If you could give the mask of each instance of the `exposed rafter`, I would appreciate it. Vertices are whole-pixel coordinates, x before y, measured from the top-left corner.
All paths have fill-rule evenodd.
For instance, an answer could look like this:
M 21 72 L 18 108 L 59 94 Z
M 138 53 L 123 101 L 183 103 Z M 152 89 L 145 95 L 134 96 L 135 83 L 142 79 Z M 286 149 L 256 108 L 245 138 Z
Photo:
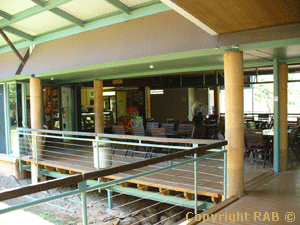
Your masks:
M 8 13 L 4 11 L 0 10 L 0 16 L 7 20 L 11 20 L 13 16 Z
M 24 40 L 14 44 L 18 49 L 26 47 L 33 44 L 39 44 L 45 42 L 72 35 L 102 27 L 119 23 L 134 19 L 135 19 L 154 14 L 171 10 L 172 9 L 162 3 L 159 2 L 147 7 L 142 7 L 131 11 L 131 16 L 124 16 L 124 14 L 117 13 L 116 15 L 105 18 L 101 18 L 96 20 L 85 23 L 84 27 L 74 26 L 66 28 L 62 30 L 56 30 L 52 32 L 39 36 L 35 37 L 34 42 L 25 40 Z M 11 51 L 11 49 L 9 46 L 0 47 L 0 54 Z
M 9 21 L 5 19 L 1 20 L 0 23 L 0 28 L 5 27 L 22 20 L 27 18 L 38 14 L 49 10 L 55 8 L 68 2 L 73 1 L 71 0 L 53 0 L 46 2 L 46 3 L 44 7 L 43 7 L 39 5 L 35 6 L 20 12 L 14 15 L 13 16 L 11 20 Z
M 79 26 L 83 27 L 84 25 L 84 21 L 83 21 L 72 15 L 56 7 L 57 8 L 55 8 L 48 10 L 55 14 L 69 21 L 78 25 Z M 46 6 L 46 2 L 41 0 L 31 0 L 34 2 L 39 5 L 39 6 L 44 7 Z
M 83 21 L 72 15 L 58 8 L 52 8 L 54 9 L 49 10 L 53 13 L 69 21 L 78 25 L 79 26 L 83 27 L 84 25 L 84 21 Z
M 11 48 L 13 51 L 17 56 L 20 60 L 23 65 L 25 65 L 25 61 L 24 59 L 15 47 L 7 36 L 2 29 L 0 29 L 0 33 L 5 40 Z
M 109 3 L 117 8 L 118 8 L 122 11 L 129 15 L 130 15 L 130 13 L 131 9 L 126 5 L 118 0 L 104 0 Z
M 36 3 L 36 4 L 41 6 L 44 7 L 45 7 L 46 3 L 45 1 L 39 0 L 31 0 L 32 2 Z
M 9 26 L 1 28 L 5 31 L 15 35 L 26 39 L 32 41 L 34 41 L 35 37 L 31 35 L 19 30 Z

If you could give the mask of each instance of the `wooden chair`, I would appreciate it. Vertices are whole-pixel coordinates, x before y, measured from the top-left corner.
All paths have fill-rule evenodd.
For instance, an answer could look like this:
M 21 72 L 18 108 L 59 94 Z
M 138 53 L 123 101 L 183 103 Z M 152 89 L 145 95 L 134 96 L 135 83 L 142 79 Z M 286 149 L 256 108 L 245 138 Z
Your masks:
M 292 150 L 292 151 L 295 155 L 298 161 L 300 161 L 300 142 L 299 138 L 300 130 L 300 126 L 294 126 L 291 131 L 288 138 L 288 148 Z
M 198 126 L 193 126 L 193 129 L 191 137 L 193 139 L 203 139 L 205 134 L 205 125 L 202 125 Z
M 263 162 L 263 167 L 265 167 L 265 164 L 267 157 L 272 155 L 270 152 L 270 147 L 265 140 L 263 135 L 263 131 L 259 129 L 245 129 L 244 132 L 245 147 L 244 158 L 250 159 L 250 160 L 255 161 L 259 161 Z M 262 156 L 261 160 L 259 157 L 260 153 Z M 250 158 L 250 154 L 252 154 L 252 158 L 251 159 Z

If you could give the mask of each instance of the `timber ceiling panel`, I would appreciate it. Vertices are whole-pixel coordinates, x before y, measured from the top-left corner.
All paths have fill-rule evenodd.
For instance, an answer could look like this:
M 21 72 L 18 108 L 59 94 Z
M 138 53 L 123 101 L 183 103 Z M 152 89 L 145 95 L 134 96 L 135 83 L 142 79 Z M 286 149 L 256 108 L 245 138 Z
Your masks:
M 299 13 L 300 9 L 300 2 L 296 0 L 228 0 L 224 1 L 216 0 L 211 0 L 207 1 L 203 0 L 171 0 L 176 4 L 195 17 L 207 26 L 219 34 L 221 34 L 233 32 L 279 25 L 293 23 L 300 21 Z
M 142 4 L 147 3 L 152 1 L 150 0 L 120 0 L 120 1 L 130 7 L 131 7 Z

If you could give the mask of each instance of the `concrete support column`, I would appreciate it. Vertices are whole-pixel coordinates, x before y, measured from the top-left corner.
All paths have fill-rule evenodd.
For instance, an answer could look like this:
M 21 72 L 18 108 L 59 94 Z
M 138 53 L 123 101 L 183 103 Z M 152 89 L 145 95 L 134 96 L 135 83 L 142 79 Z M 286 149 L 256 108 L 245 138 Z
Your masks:
M 215 115 L 221 116 L 220 115 L 220 86 L 215 86 L 214 89 L 214 109 Z
M 94 83 L 94 102 L 95 120 L 95 133 L 104 133 L 104 125 L 103 106 L 103 81 L 99 80 L 95 80 Z
M 233 195 L 242 196 L 244 191 L 244 126 L 243 128 L 244 116 L 243 91 L 244 87 L 243 72 L 243 52 L 225 52 L 224 55 L 225 88 L 225 137 L 228 142 L 226 149 L 228 152 L 227 156 L 228 161 L 227 168 L 227 183 L 228 197 Z
M 145 87 L 146 97 L 146 118 L 151 118 L 151 104 L 150 91 L 150 87 Z
M 31 78 L 30 81 L 30 102 L 31 124 L 31 128 L 34 129 L 42 129 L 42 98 L 41 79 L 39 78 Z M 38 153 L 38 159 L 42 158 L 43 148 L 41 141 L 42 143 L 42 137 L 38 137 L 32 136 L 32 151 L 33 159 L 37 159 L 36 150 Z M 32 183 L 37 183 L 38 181 L 38 169 L 36 164 L 32 163 L 31 166 L 31 173 Z
M 287 94 L 288 74 L 288 68 L 287 64 L 281 64 L 283 65 L 279 65 L 279 97 L 280 123 L 280 171 L 287 171 L 288 155 L 288 132 L 287 134 L 288 128 L 287 105 Z

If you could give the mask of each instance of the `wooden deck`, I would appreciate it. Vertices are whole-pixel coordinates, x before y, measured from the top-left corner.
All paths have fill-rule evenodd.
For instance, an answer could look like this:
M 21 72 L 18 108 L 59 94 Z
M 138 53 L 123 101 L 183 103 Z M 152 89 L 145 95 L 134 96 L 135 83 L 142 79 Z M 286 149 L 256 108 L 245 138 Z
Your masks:
M 278 174 L 271 180 L 267 183 L 256 189 L 248 193 L 237 201 L 216 213 L 208 220 L 203 221 L 199 224 L 234 224 L 300 224 L 300 170 L 300 165 L 297 165 L 289 170 L 289 171 Z M 196 223 L 187 223 L 190 224 L 198 224 Z M 247 218 L 244 216 L 247 215 Z
M 63 174 L 74 174 L 95 171 L 93 159 L 93 150 L 92 146 L 81 147 L 72 146 L 72 150 L 63 145 L 59 146 L 47 146 L 44 150 L 44 155 L 42 160 L 39 160 L 39 165 L 40 169 L 46 169 L 50 171 L 56 171 Z M 187 199 L 191 199 L 194 192 L 194 177 L 193 164 L 189 164 L 184 166 L 183 166 L 158 173 L 126 182 L 126 184 L 120 184 L 123 186 L 134 186 L 142 190 L 147 190 L 157 188 L 163 194 L 169 193 L 165 190 L 183 193 Z M 198 195 L 210 198 L 213 202 L 218 203 L 223 193 L 223 161 L 219 160 L 207 160 L 209 159 L 199 161 L 197 170 L 198 172 Z M 245 184 L 253 188 L 253 178 L 269 173 L 272 169 L 270 165 L 263 169 L 260 163 L 245 162 Z M 152 170 L 170 165 L 170 162 L 166 162 L 138 169 L 132 170 L 125 173 L 120 173 L 100 178 L 104 182 L 111 180 L 115 180 L 139 173 Z M 132 158 L 130 154 L 125 157 L 123 151 L 116 151 L 113 156 L 112 160 L 113 162 L 112 166 L 117 166 L 134 162 L 144 160 L 144 154 L 134 153 Z M 28 157 L 22 157 L 22 162 L 29 164 L 34 163 L 34 161 Z
M 157 188 L 162 194 L 166 195 L 169 191 L 182 193 L 187 199 L 191 200 L 194 193 L 194 164 L 188 164 L 183 166 L 182 166 L 144 177 L 128 181 L 126 184 L 120 184 L 123 186 L 134 186 L 142 190 Z M 48 147 L 45 149 L 43 159 L 38 161 L 40 169 L 46 169 L 50 171 L 57 171 L 61 173 L 72 174 L 89 172 L 95 170 L 93 159 L 93 150 L 91 146 L 85 148 L 85 151 L 80 153 L 80 156 L 74 155 L 74 149 L 54 148 Z M 197 171 L 198 169 L 198 188 L 197 193 L 201 196 L 206 196 L 214 202 L 217 203 L 223 194 L 223 161 L 219 160 L 211 160 L 207 159 L 199 161 Z M 115 180 L 148 171 L 171 165 L 170 162 L 165 162 L 129 171 L 124 173 L 120 173 L 104 177 L 100 177 L 102 181 Z M 124 157 L 124 151 L 116 151 L 112 157 L 112 167 L 132 163 L 138 161 L 144 160 L 145 154 L 134 153 L 132 158 L 130 154 Z M 22 162 L 29 164 L 36 162 L 28 157 L 22 157 Z M 173 160 L 174 164 L 183 160 Z

